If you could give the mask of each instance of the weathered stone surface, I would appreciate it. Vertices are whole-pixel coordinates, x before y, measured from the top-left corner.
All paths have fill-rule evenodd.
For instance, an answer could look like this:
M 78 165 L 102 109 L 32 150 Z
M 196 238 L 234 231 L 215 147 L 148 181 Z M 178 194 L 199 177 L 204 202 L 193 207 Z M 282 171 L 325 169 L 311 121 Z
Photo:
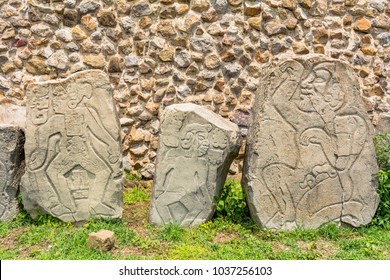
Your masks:
M 25 107 L 11 104 L 1 104 L 0 109 L 0 124 L 5 124 L 23 128 L 25 127 L 26 115 L 26 111 Z
M 99 55 L 85 55 L 84 58 L 84 62 L 85 64 L 90 66 L 94 68 L 99 68 L 99 69 L 103 68 L 106 64 L 104 55 L 100 53 Z
M 96 70 L 75 73 L 63 81 L 54 81 L 30 84 L 27 88 L 27 107 L 26 140 L 25 148 L 27 172 L 23 177 L 21 191 L 25 208 L 33 218 L 40 214 L 48 213 L 66 222 L 75 222 L 88 220 L 91 216 L 98 217 L 120 218 L 122 211 L 122 181 L 121 146 L 119 126 L 119 121 L 116 115 L 112 97 L 112 90 L 107 76 L 103 72 Z
M 87 245 L 92 248 L 100 250 L 105 252 L 109 251 L 114 247 L 115 243 L 115 237 L 114 232 L 107 230 L 101 230 L 97 232 L 93 232 L 89 234 L 88 235 Z
M 94 12 L 100 8 L 100 3 L 99 5 L 98 1 L 88 0 L 83 0 L 78 6 L 78 10 L 83 14 L 90 13 Z
M 149 216 L 149 221 L 153 224 L 161 225 L 168 223 L 177 223 L 183 226 L 193 226 L 198 225 L 210 219 L 215 211 L 213 196 L 219 196 L 232 161 L 238 153 L 241 141 L 239 129 L 236 125 L 226 120 L 209 110 L 194 104 L 177 104 L 167 107 L 163 114 L 160 130 L 160 140 L 158 150 L 156 170 Z
M 371 21 L 366 18 L 362 17 L 364 18 L 361 18 L 357 19 L 353 27 L 356 31 L 364 32 L 368 32 L 370 29 L 372 25 Z
M 285 60 L 277 64 L 267 66 L 268 72 L 264 75 L 261 88 L 254 105 L 253 122 L 248 134 L 243 177 L 243 185 L 248 195 L 248 202 L 253 219 L 265 228 L 289 229 L 298 227 L 309 228 L 317 228 L 328 222 L 344 223 L 353 226 L 367 225 L 371 220 L 379 203 L 376 191 L 376 180 L 377 166 L 372 142 L 373 130 L 361 101 L 358 84 L 355 80 L 352 70 L 339 61 L 317 57 L 306 57 L 306 59 Z
M 10 220 L 19 213 L 17 195 L 19 191 L 19 184 L 24 171 L 24 151 L 23 153 L 24 135 L 23 130 L 19 127 L 1 122 L 0 127 L 0 190 L 1 194 L 0 199 L 0 221 L 5 221 Z M 1 118 L 1 112 L 0 114 L 0 120 Z M 1 107 L 0 111 L 2 111 Z

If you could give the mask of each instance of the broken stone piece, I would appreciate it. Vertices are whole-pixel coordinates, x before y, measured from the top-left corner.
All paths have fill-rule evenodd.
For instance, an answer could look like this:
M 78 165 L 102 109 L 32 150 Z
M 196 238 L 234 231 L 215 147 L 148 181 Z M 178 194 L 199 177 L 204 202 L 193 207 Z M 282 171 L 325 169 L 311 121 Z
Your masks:
M 112 96 L 112 90 L 108 77 L 104 72 L 97 70 L 91 70 L 76 73 L 64 80 L 29 84 L 27 88 L 27 113 L 25 150 L 27 171 L 22 180 L 21 192 L 25 208 L 34 218 L 38 215 L 47 213 L 66 222 L 74 222 L 87 221 L 90 217 L 113 218 L 120 218 L 122 211 L 122 159 L 119 122 Z
M 101 230 L 97 232 L 93 232 L 89 234 L 88 235 L 88 239 L 87 244 L 89 247 L 97 249 L 105 252 L 109 251 L 114 247 L 115 243 L 115 237 L 114 232 L 107 230 Z
M 19 213 L 17 196 L 19 192 L 19 184 L 24 171 L 24 154 L 23 150 L 24 138 L 24 133 L 21 128 L 11 125 L 0 124 L 0 190 L 1 194 L 0 199 L 0 221 L 6 221 L 10 220 Z
M 152 198 L 149 215 L 149 220 L 152 224 L 161 225 L 169 223 L 176 223 L 182 226 L 193 226 L 198 225 L 210 219 L 215 211 L 214 196 L 219 196 L 221 192 L 231 163 L 238 153 L 240 146 L 241 138 L 238 126 L 207 109 L 194 104 L 176 104 L 167 107 L 163 114 L 160 129 L 160 139 L 158 151 Z
M 243 175 L 243 185 L 247 194 L 251 215 L 256 222 L 266 228 L 284 229 L 301 228 L 317 228 L 329 222 L 348 224 L 355 227 L 368 224 L 376 212 L 379 200 L 376 192 L 377 184 L 376 174 L 378 170 L 373 143 L 373 129 L 361 100 L 359 87 L 351 69 L 340 61 L 311 56 L 304 59 L 290 59 L 268 65 L 258 94 L 254 106 L 252 123 L 248 134 Z

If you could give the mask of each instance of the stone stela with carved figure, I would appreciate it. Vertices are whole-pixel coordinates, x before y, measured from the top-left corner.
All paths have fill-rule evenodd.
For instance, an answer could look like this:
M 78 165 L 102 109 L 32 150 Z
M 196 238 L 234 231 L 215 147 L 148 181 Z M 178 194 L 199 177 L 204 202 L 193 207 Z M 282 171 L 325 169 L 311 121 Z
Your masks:
M 86 221 L 91 217 L 114 218 L 120 218 L 122 214 L 122 174 L 120 127 L 112 95 L 112 90 L 108 77 L 103 71 L 91 70 L 76 73 L 64 80 L 29 84 L 27 88 L 27 107 L 26 140 L 25 150 L 27 171 L 22 180 L 21 192 L 25 207 L 34 219 L 37 215 L 47 213 L 66 222 L 75 222 Z
M 376 192 L 377 184 L 376 174 L 378 169 L 373 144 L 373 129 L 361 100 L 359 87 L 351 69 L 339 61 L 313 56 L 299 59 L 289 59 L 271 64 L 264 68 L 265 73 L 255 102 L 252 125 L 248 134 L 243 175 L 243 185 L 247 194 L 252 218 L 265 228 L 285 229 L 300 228 L 317 228 L 329 222 L 359 226 L 368 224 L 375 213 L 379 200 Z
M 184 227 L 198 225 L 210 219 L 215 211 L 214 196 L 219 196 L 221 192 L 231 163 L 238 153 L 241 141 L 239 127 L 209 110 L 194 104 L 175 104 L 167 107 L 163 114 L 160 129 L 160 136 L 157 159 L 156 172 L 154 181 L 152 198 L 149 215 L 149 220 L 152 224 L 161 225 L 171 223 L 175 223 Z

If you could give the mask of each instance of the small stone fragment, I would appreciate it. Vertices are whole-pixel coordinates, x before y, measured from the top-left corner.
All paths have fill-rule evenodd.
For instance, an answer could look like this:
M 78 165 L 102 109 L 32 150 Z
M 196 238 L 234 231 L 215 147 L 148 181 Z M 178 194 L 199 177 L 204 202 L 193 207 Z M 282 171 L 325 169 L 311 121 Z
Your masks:
M 97 232 L 93 232 L 89 234 L 88 235 L 87 245 L 92 248 L 105 252 L 109 251 L 114 247 L 115 243 L 115 237 L 114 232 L 107 230 L 101 230 Z

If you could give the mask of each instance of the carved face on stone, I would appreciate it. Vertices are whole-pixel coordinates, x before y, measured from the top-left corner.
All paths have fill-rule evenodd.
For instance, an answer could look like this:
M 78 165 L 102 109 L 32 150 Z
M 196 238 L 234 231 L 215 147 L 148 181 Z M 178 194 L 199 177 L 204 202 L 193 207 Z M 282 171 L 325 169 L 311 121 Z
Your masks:
M 54 88 L 52 100 L 52 107 L 55 113 L 63 114 L 66 110 L 67 104 L 67 98 L 65 89 L 62 87 L 58 86 Z
M 207 138 L 207 133 L 205 132 L 199 132 L 198 135 L 198 146 L 199 144 L 198 153 L 198 157 L 204 156 L 207 152 L 209 148 L 209 142 Z
M 31 88 L 31 92 L 30 94 L 31 98 L 29 104 L 32 123 L 36 125 L 40 125 L 46 122 L 48 118 L 48 110 L 49 106 L 48 91 L 47 87 L 33 86 L 33 88 Z
M 299 106 L 300 109 L 307 112 L 318 111 L 318 108 L 323 107 L 320 103 L 325 103 L 331 110 L 335 111 L 340 108 L 343 102 L 343 97 L 344 95 L 341 90 L 340 84 L 336 77 L 335 73 L 335 69 L 333 65 L 327 63 L 323 63 L 314 67 L 312 71 L 301 83 L 301 100 Z
M 203 126 L 199 124 L 191 124 L 184 128 L 181 139 L 181 145 L 183 149 L 190 150 L 194 154 L 200 157 L 204 156 L 207 152 L 210 144 L 208 138 L 208 132 L 211 128 L 208 126 Z
M 314 67 L 308 76 L 302 81 L 301 86 L 301 100 L 299 104 L 299 108 L 303 111 L 311 112 L 316 110 L 313 106 L 313 102 L 317 101 L 314 99 L 322 99 L 321 96 L 323 96 L 327 88 L 327 86 L 332 77 L 331 71 L 322 65 L 317 65 L 319 66 Z

